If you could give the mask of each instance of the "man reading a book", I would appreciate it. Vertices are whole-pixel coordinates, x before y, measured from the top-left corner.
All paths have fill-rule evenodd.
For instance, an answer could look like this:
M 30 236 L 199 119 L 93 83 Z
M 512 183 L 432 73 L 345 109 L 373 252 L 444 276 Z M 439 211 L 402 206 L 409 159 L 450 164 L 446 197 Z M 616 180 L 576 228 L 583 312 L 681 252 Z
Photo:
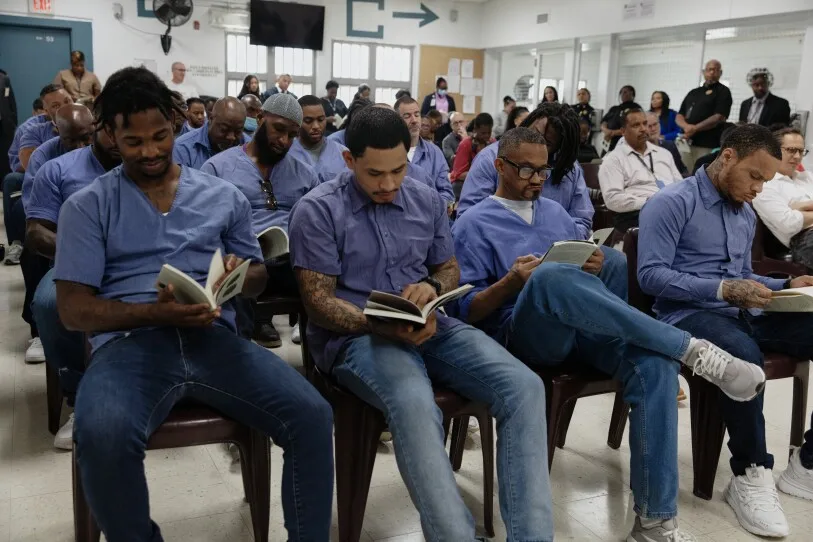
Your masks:
M 764 365 L 763 349 L 805 359 L 813 358 L 813 316 L 809 313 L 761 313 L 760 309 L 771 301 L 772 291 L 813 285 L 813 277 L 802 276 L 789 280 L 765 277 L 753 273 L 751 251 L 755 233 L 755 214 L 750 204 L 779 170 L 782 153 L 779 143 L 767 128 L 752 123 L 734 129 L 724 137 L 719 155 L 711 164 L 698 170 L 695 176 L 661 190 L 644 205 L 640 217 L 638 279 L 644 292 L 656 297 L 654 309 L 659 319 L 697 337 L 712 339 L 728 351 L 756 367 Z M 726 492 L 726 499 L 744 528 L 757 535 L 780 537 L 789 534 L 789 527 L 776 493 L 772 471 L 774 461 L 766 446 L 762 394 L 746 403 L 735 402 L 721 394 L 720 408 L 730 439 L 732 478 Z
M 298 136 L 293 142 L 291 148 L 291 154 L 310 166 L 317 172 L 320 182 L 325 182 L 331 180 L 347 169 L 342 154 L 346 147 L 337 141 L 326 138 L 325 133 L 327 122 L 322 99 L 312 95 L 306 95 L 297 100 L 303 111 L 303 117 Z
M 749 400 L 763 388 L 765 376 L 760 369 L 733 357 L 708 341 L 693 339 L 690 334 L 647 317 L 610 291 L 597 276 L 603 262 L 588 262 L 583 268 L 563 263 L 541 263 L 541 257 L 555 241 L 572 239 L 578 225 L 557 202 L 539 197 L 548 160 L 544 137 L 537 131 L 521 127 L 507 132 L 500 141 L 496 166 L 500 177 L 495 195 L 480 201 L 457 220 L 452 228 L 456 255 L 461 269 L 461 281 L 475 287 L 456 303 L 460 319 L 478 326 L 530 366 L 539 368 L 573 363 L 586 364 L 617 378 L 623 384 L 625 401 L 630 405 L 631 484 L 637 517 L 629 540 L 647 541 L 685 540 L 677 536 L 678 463 L 677 458 L 677 395 L 679 362 L 689 365 L 736 400 Z
M 163 264 L 169 264 L 204 284 L 214 252 L 225 253 L 224 266 L 228 273 L 246 260 L 252 261 L 244 281 L 243 295 L 255 296 L 265 288 L 266 277 L 259 246 L 251 227 L 249 202 L 237 189 L 215 177 L 172 163 L 174 102 L 170 91 L 162 81 L 145 68 L 126 68 L 111 75 L 97 100 L 99 121 L 118 147 L 123 163 L 66 201 L 60 211 L 54 276 L 60 317 L 67 328 L 91 334 L 92 356 L 76 399 L 75 446 L 83 488 L 92 513 L 108 540 L 162 541 L 159 527 L 151 520 L 144 462 L 146 442 L 179 401 L 193 398 L 240 422 L 262 431 L 284 450 L 282 502 L 288 541 L 329 540 L 332 497 L 332 410 L 313 387 L 279 357 L 235 334 L 233 310 L 227 305 L 211 310 L 208 304 L 182 304 L 176 301 L 171 288 L 156 291 L 156 281 Z
M 545 446 L 544 386 L 532 372 L 481 331 L 436 311 L 424 326 L 365 317 L 362 310 L 373 289 L 398 294 L 420 306 L 458 287 L 459 269 L 453 253 L 445 202 L 436 190 L 406 176 L 411 133 L 394 111 L 370 106 L 357 112 L 347 129 L 345 160 L 351 170 L 320 186 L 301 199 L 291 215 L 291 258 L 309 318 L 308 337 L 317 366 L 353 393 L 382 412 L 393 435 L 397 464 L 421 519 L 424 536 L 429 541 L 475 541 L 474 521 L 458 490 L 445 448 L 441 414 L 434 400 L 433 385 L 447 387 L 473 400 L 488 403 L 497 421 L 498 440 L 497 461 L 502 516 L 514 540 L 553 540 L 554 527 Z
M 92 145 L 65 154 L 47 162 L 38 170 L 33 182 L 27 206 L 27 224 L 26 231 L 27 247 L 51 261 L 55 259 L 58 220 L 63 203 L 72 195 L 121 163 L 120 156 L 113 141 L 104 130 L 94 130 Z M 57 309 L 56 289 L 53 278 L 54 269 L 50 268 L 37 286 L 32 299 L 31 308 L 42 342 L 47 362 L 59 376 L 61 390 L 69 406 L 73 407 L 77 390 L 85 368 L 85 341 L 82 333 L 67 330 L 60 320 Z M 55 448 L 71 449 L 73 442 L 73 414 L 59 430 L 54 439 Z
M 263 118 L 251 142 L 227 150 L 214 156 L 203 165 L 201 171 L 214 175 L 231 183 L 241 191 L 251 204 L 252 228 L 255 236 L 272 226 L 277 226 L 287 231 L 290 211 L 296 202 L 320 182 L 316 171 L 289 151 L 298 136 L 303 119 L 302 108 L 292 94 L 278 93 L 268 98 L 263 106 Z M 251 306 L 244 303 L 240 305 L 239 324 L 242 329 L 246 325 L 253 328 L 250 334 L 255 341 L 264 346 L 273 348 L 281 346 L 280 335 L 271 322 L 254 322 L 254 312 Z M 297 295 L 297 287 L 289 262 L 274 262 L 267 263 L 268 285 L 278 295 Z M 245 336 L 250 333 L 241 331 Z

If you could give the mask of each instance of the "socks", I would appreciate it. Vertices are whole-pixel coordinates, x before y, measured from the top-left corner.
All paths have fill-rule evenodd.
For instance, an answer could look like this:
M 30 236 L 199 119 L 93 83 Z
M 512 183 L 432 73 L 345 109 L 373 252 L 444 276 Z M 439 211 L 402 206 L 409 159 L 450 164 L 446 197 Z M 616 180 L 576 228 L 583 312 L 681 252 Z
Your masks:
M 680 359 L 681 363 L 686 364 L 692 355 L 695 350 L 700 346 L 700 342 L 697 338 L 691 337 L 688 346 L 682 357 Z

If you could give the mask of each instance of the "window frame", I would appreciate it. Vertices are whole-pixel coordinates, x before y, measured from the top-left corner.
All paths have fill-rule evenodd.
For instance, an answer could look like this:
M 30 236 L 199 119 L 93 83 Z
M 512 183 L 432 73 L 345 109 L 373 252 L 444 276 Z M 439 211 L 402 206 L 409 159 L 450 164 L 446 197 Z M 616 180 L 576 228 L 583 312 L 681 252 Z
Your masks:
M 266 66 L 266 74 L 255 74 L 261 82 L 265 82 L 265 89 L 275 86 L 278 78 L 281 74 L 276 74 L 276 63 L 275 52 L 276 46 L 266 46 L 267 51 Z M 250 35 L 246 32 L 234 31 L 226 31 L 224 43 L 226 64 L 224 90 L 224 96 L 228 96 L 228 90 L 229 81 L 238 79 L 242 82 L 248 73 L 232 72 L 228 70 L 228 37 L 231 35 L 248 37 Z M 295 84 L 310 84 L 312 93 L 316 93 L 316 58 L 318 51 L 312 50 L 311 61 L 312 63 L 310 76 L 305 76 L 291 75 Z
M 331 61 L 330 65 L 331 69 L 331 75 L 330 79 L 337 82 L 340 86 L 349 86 L 355 88 L 362 84 L 367 84 L 371 90 L 371 95 L 374 99 L 377 88 L 389 88 L 408 89 L 412 94 L 412 88 L 414 77 L 415 46 L 389 43 L 385 43 L 362 41 L 354 41 L 342 39 L 333 39 L 331 42 Z M 370 48 L 370 52 L 368 60 L 368 68 L 369 80 L 338 77 L 333 73 L 333 56 L 335 48 L 335 44 L 361 45 L 365 45 Z M 410 51 L 409 81 L 404 81 L 378 80 L 376 74 L 376 56 L 378 47 L 388 47 L 406 49 Z

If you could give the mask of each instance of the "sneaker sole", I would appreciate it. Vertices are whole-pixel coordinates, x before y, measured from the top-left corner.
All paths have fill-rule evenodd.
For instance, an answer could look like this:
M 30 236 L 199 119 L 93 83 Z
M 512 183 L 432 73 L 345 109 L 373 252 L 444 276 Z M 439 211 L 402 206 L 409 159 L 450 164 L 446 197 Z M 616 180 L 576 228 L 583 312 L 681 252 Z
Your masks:
M 43 357 L 42 359 L 26 359 L 24 360 L 26 364 L 40 364 L 45 362 L 46 361 Z
M 755 398 L 764 390 L 766 381 L 763 372 L 763 381 L 756 386 L 756 392 L 749 397 L 745 398 L 732 395 L 720 388 L 723 393 L 731 399 L 738 402 L 747 402 Z
M 4 265 L 9 266 L 20 265 L 20 262 L 18 261 L 4 260 Z
M 277 348 L 282 346 L 282 342 L 280 338 L 280 340 L 272 341 L 262 341 L 255 339 L 252 340 L 257 344 L 266 348 Z
M 53 444 L 55 448 L 62 450 L 68 450 L 68 451 L 72 450 L 72 446 L 73 444 L 72 440 L 68 439 L 55 439 Z
M 746 522 L 742 516 L 738 507 L 732 504 L 733 497 L 731 495 L 730 482 L 725 494 L 725 499 L 728 505 L 732 508 L 739 523 L 745 530 L 753 534 L 760 536 L 772 538 L 782 538 L 787 536 L 791 533 L 789 529 L 785 532 L 780 533 L 776 532 L 770 532 L 755 526 Z
M 779 478 L 776 483 L 777 488 L 782 491 L 782 492 L 792 496 L 808 500 L 813 501 L 813 491 L 797 484 L 790 480 L 786 479 L 784 471 L 783 473 Z

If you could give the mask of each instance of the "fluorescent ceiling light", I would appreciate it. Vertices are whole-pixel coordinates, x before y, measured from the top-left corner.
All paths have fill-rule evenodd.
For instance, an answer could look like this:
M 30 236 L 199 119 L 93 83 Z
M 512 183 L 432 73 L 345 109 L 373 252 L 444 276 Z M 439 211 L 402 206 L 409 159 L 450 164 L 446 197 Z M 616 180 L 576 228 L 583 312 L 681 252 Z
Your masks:
M 733 27 L 726 27 L 722 28 L 708 29 L 705 36 L 706 40 L 711 40 L 733 38 L 737 36 L 738 34 L 737 28 Z

